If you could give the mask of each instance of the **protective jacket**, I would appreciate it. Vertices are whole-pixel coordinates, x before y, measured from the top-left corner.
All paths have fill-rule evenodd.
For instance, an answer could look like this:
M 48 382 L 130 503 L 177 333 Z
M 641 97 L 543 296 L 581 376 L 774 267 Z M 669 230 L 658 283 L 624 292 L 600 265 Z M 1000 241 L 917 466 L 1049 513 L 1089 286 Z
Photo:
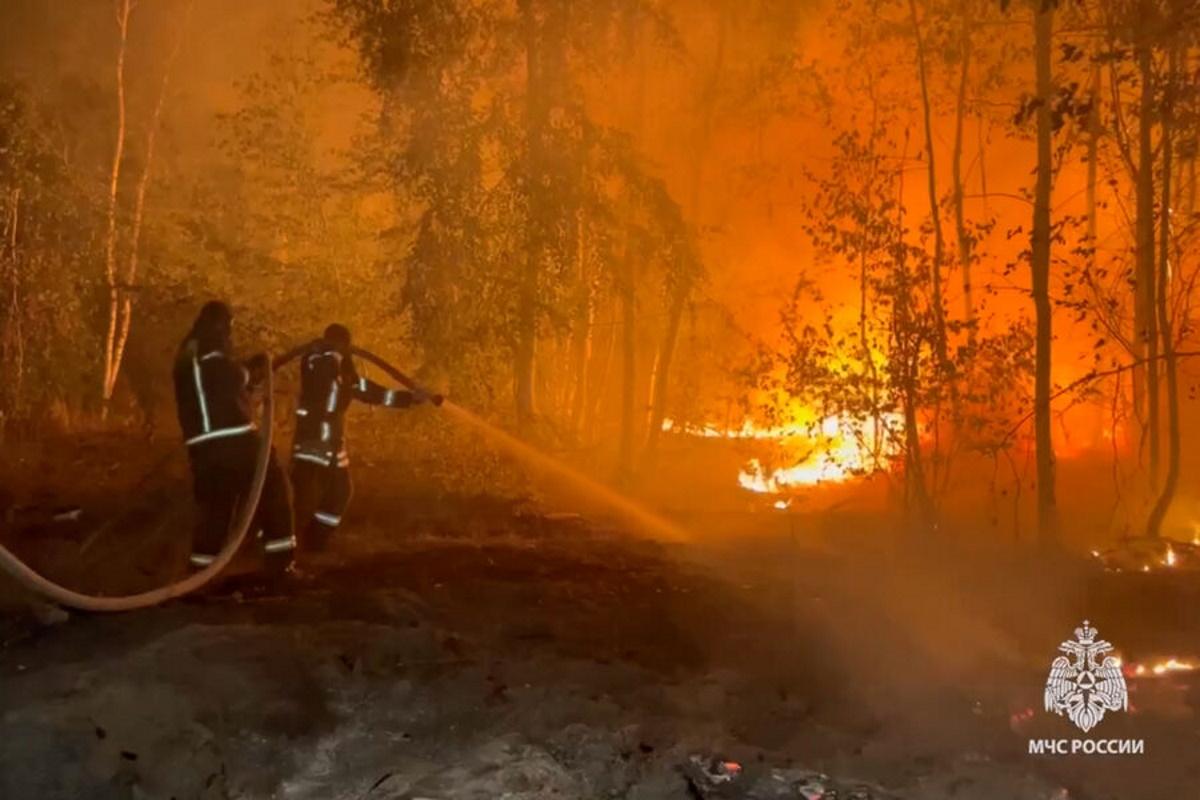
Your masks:
M 345 413 L 353 399 L 373 405 L 401 408 L 413 405 L 414 398 L 411 392 L 386 388 L 358 375 L 352 359 L 320 339 L 301 359 L 301 384 L 293 452 L 294 459 L 321 465 L 346 467 L 349 462 L 345 439 Z
M 178 349 L 173 372 L 178 418 L 188 450 L 195 495 L 200 508 L 189 563 L 198 570 L 212 564 L 223 545 L 239 502 L 254 478 L 259 441 L 252 414 L 250 367 L 231 358 L 217 336 L 194 330 Z M 291 563 L 296 544 L 290 494 L 286 477 L 272 453 L 266 472 L 262 493 L 252 530 L 257 530 L 271 569 L 284 570 Z
M 235 361 L 220 348 L 203 352 L 196 338 L 188 338 L 181 346 L 174 365 L 173 376 L 179 421 L 186 444 L 190 447 L 212 440 L 247 434 L 255 429 L 252 419 L 248 392 L 249 372 L 243 364 Z

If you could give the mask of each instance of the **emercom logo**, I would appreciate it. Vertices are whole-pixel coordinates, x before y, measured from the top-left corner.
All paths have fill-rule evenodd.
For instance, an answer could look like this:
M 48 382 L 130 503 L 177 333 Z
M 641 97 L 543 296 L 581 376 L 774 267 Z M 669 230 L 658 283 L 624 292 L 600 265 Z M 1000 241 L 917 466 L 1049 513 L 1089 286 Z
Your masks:
M 1126 711 L 1128 703 L 1127 689 L 1119 660 L 1109 654 L 1114 648 L 1109 642 L 1096 639 L 1097 631 L 1085 620 L 1081 627 L 1075 629 L 1076 641 L 1064 641 L 1058 649 L 1064 654 L 1053 661 L 1045 686 L 1045 710 L 1061 716 L 1065 715 L 1085 734 L 1100 722 L 1107 711 Z
M 1144 739 L 1079 739 L 1029 739 L 1028 750 L 1029 755 L 1066 755 L 1073 754 L 1096 755 L 1136 755 L 1144 753 Z
M 1086 620 L 1074 631 L 1076 639 L 1064 641 L 1059 647 L 1061 654 L 1052 663 L 1044 688 L 1044 706 L 1046 711 L 1067 718 L 1085 734 L 1100 724 L 1108 712 L 1125 712 L 1128 707 L 1128 694 L 1120 660 L 1111 654 L 1114 648 L 1109 642 L 1097 638 L 1098 631 Z M 1030 739 L 1027 752 L 1031 755 L 1135 755 L 1144 753 L 1145 744 L 1143 739 Z

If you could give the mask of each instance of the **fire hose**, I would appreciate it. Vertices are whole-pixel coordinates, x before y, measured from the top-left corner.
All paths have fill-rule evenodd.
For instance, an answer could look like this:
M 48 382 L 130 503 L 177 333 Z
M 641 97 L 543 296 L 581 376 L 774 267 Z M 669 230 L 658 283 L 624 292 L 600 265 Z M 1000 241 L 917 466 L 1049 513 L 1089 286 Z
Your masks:
M 263 411 L 260 440 L 255 467 L 246 501 L 240 505 L 238 515 L 230 535 L 213 563 L 181 580 L 162 587 L 132 595 L 111 597 L 83 594 L 62 586 L 40 575 L 4 546 L 0 544 L 0 569 L 12 576 L 25 589 L 66 607 L 89 612 L 121 612 L 148 608 L 190 593 L 204 586 L 226 568 L 243 543 L 254 518 L 262 491 L 271 457 L 272 433 L 274 419 L 273 370 L 265 370 Z
M 373 364 L 386 374 L 408 389 L 427 395 L 435 406 L 440 406 L 443 399 L 441 395 L 431 392 L 418 384 L 411 378 L 382 358 L 372 352 L 356 346 L 350 346 L 351 354 Z M 272 368 L 277 370 L 314 347 L 315 342 L 306 342 L 279 356 L 272 362 Z

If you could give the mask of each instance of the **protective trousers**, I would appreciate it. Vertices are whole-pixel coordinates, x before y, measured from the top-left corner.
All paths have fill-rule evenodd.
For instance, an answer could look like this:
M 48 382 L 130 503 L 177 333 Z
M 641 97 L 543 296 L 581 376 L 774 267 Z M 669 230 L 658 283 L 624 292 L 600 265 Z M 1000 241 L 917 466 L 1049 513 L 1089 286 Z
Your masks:
M 194 445 L 188 449 L 193 476 L 195 497 L 200 509 L 190 560 L 192 566 L 199 569 L 211 564 L 225 543 L 241 499 L 249 492 L 254 474 L 260 440 L 256 431 L 247 434 L 208 441 Z M 251 538 L 260 542 L 268 568 L 282 572 L 292 563 L 297 543 L 295 534 L 290 487 L 273 451 L 270 456 L 259 506 L 249 532 Z
M 291 476 L 296 498 L 295 506 L 298 529 L 305 549 L 324 550 L 339 527 L 352 495 L 352 485 L 348 467 L 334 462 L 329 465 L 318 464 L 311 461 L 293 458 Z

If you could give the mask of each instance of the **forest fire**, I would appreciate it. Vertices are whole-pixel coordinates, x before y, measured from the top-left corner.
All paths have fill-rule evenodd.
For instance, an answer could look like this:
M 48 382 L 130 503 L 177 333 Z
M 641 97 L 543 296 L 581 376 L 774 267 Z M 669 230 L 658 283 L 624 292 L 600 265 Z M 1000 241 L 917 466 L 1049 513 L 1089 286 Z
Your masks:
M 1200 792 L 1200 422 L 1200 0 L 0 0 L 0 798 L 520 798 L 959 798 L 1176 800 Z M 1149 759 L 1025 758 L 1024 736 L 1086 736 L 1146 736 Z

